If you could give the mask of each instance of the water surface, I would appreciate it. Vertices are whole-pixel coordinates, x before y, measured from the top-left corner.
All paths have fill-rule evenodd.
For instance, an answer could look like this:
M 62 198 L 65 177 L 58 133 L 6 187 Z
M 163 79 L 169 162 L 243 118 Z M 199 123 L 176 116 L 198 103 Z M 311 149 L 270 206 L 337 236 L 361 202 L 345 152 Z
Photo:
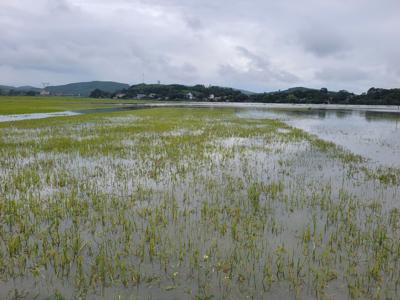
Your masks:
M 237 103 L 169 102 L 167 103 L 155 103 L 120 105 L 108 108 L 46 113 L 39 113 L 12 115 L 0 115 L 0 122 L 5 122 L 66 116 L 73 116 L 81 114 L 114 112 L 158 107 L 200 107 L 233 108 L 238 109 L 237 116 L 244 118 L 273 118 L 281 120 L 291 125 L 316 135 L 321 138 L 335 143 L 380 165 L 400 167 L 400 112 L 399 107 L 393 106 L 331 105 L 308 105 L 248 103 Z
M 75 115 L 81 114 L 78 112 L 68 111 L 65 111 L 61 112 L 41 113 L 20 114 L 8 115 L 0 115 L 0 122 L 6 122 L 19 121 L 26 120 L 43 119 L 53 117 L 76 116 Z
M 371 110 L 365 109 L 321 109 L 317 108 L 299 109 L 294 108 L 288 109 L 252 109 L 240 110 L 237 115 L 244 118 L 273 118 L 281 120 L 295 127 L 299 128 L 316 135 L 321 138 L 335 143 L 376 163 L 386 166 L 400 166 L 400 114 L 395 111 L 389 111 L 377 110 L 373 106 Z

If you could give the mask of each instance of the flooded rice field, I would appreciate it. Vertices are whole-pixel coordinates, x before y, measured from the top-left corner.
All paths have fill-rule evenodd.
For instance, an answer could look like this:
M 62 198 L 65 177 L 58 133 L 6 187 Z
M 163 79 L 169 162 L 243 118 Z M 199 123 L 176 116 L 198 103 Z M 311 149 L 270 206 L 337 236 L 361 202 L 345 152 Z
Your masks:
M 0 125 L 0 299 L 350 299 L 398 299 L 400 295 L 400 221 L 398 147 L 397 114 L 383 117 L 379 112 L 351 111 L 266 110 L 252 107 L 159 107 L 150 109 L 101 112 L 58 118 L 5 122 Z
M 74 116 L 79 114 L 78 112 L 66 111 L 62 112 L 41 113 L 21 114 L 7 115 L 0 115 L 0 122 L 8 122 L 15 121 L 30 120 L 41 119 L 54 117 L 69 116 Z
M 299 109 L 293 108 L 271 109 L 249 109 L 238 113 L 239 117 L 250 118 L 275 118 L 283 121 L 293 126 L 304 130 L 310 133 L 315 134 L 321 138 L 342 146 L 351 151 L 364 157 L 369 159 L 373 162 L 384 165 L 400 167 L 400 111 L 368 110 L 336 109 L 329 109 L 331 110 L 317 108 L 311 109 Z

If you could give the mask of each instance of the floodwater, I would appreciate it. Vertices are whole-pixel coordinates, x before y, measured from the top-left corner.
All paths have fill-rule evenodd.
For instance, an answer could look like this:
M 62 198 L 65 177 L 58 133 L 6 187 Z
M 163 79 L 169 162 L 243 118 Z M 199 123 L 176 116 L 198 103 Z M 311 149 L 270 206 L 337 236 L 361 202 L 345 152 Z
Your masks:
M 281 120 L 292 126 L 299 128 L 317 136 L 322 139 L 333 142 L 356 154 L 360 155 L 379 165 L 400 167 L 400 107 L 392 106 L 321 105 L 264 104 L 260 103 L 229 103 L 169 102 L 167 103 L 153 103 L 121 106 L 106 108 L 46 113 L 21 114 L 17 115 L 0 115 L 0 122 L 5 122 L 65 116 L 73 116 L 82 114 L 131 110 L 160 107 L 200 107 L 233 108 L 238 109 L 237 116 L 245 118 L 271 118 Z
M 370 162 L 389 167 L 393 166 L 400 167 L 400 112 L 392 111 L 376 110 L 373 106 L 371 110 L 365 109 L 320 109 L 316 108 L 302 109 L 287 108 L 279 109 L 252 109 L 240 110 L 237 115 L 244 118 L 272 118 L 281 120 L 292 126 L 299 128 L 317 136 L 322 139 L 333 142 L 356 154 L 358 154 L 370 160 Z
M 376 141 L 386 141 L 390 150 L 396 155 L 398 114 L 389 110 L 356 108 L 352 109 L 312 107 L 233 104 L 210 104 L 206 113 L 200 114 L 196 109 L 175 110 L 173 116 L 144 116 L 132 114 L 109 114 L 102 118 L 92 118 L 57 124 L 51 127 L 29 128 L 14 126 L 2 128 L 2 143 L 0 159 L 0 204 L 4 221 L 0 227 L 2 235 L 0 269 L 0 299 L 53 299 L 56 292 L 68 299 L 171 299 L 294 299 L 297 292 L 302 299 L 320 299 L 318 291 L 326 293 L 326 298 L 349 299 L 353 280 L 360 280 L 365 296 L 383 291 L 392 299 L 398 299 L 398 252 L 389 249 L 399 249 L 399 185 L 382 185 L 376 180 L 366 179 L 363 173 L 303 140 L 287 140 L 281 137 L 292 130 L 261 119 L 278 119 L 337 143 L 357 153 L 365 150 L 367 156 L 372 154 L 371 143 L 382 156 L 386 145 Z M 75 112 L 81 114 L 155 107 L 151 104 Z M 214 116 L 213 107 L 229 107 L 228 113 Z M 382 274 L 375 280 L 370 271 L 377 264 Z M 160 131 L 153 131 L 161 121 L 168 126 Z M 253 119 L 246 121 L 232 118 L 232 110 L 238 117 Z M 189 103 L 189 107 L 205 107 Z
M 21 114 L 5 115 L 0 115 L 0 122 L 10 122 L 28 120 L 40 119 L 44 119 L 54 117 L 62 117 L 75 116 L 83 114 L 116 112 L 119 111 L 130 110 L 143 109 L 147 107 L 143 105 L 131 105 L 129 106 L 115 107 L 103 108 L 89 109 L 73 111 L 64 111 L 60 112 L 40 113 Z
M 0 115 L 0 122 L 5 122 L 20 121 L 24 120 L 43 119 L 53 117 L 73 116 L 81 114 L 78 112 L 69 111 L 65 111 L 63 112 L 42 113 L 21 114 L 7 115 Z

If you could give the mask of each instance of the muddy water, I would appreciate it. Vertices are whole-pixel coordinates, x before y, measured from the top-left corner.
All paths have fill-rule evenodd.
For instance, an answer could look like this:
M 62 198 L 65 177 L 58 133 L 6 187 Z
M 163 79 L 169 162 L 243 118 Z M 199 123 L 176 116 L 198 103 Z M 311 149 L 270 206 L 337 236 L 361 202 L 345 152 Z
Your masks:
M 379 165 L 400 167 L 400 111 L 397 107 L 379 106 L 354 106 L 332 105 L 301 105 L 279 104 L 235 103 L 155 103 L 121 106 L 108 108 L 58 112 L 11 115 L 0 115 L 0 122 L 8 122 L 66 116 L 73 116 L 81 114 L 108 112 L 116 112 L 126 110 L 132 110 L 155 107 L 222 107 L 238 109 L 237 116 L 244 118 L 274 118 L 279 119 L 293 126 L 314 134 L 323 139 L 336 143 L 353 152 L 362 156 Z
M 283 109 L 250 109 L 240 110 L 237 115 L 244 118 L 274 118 L 282 120 L 291 125 L 316 135 L 325 140 L 333 142 L 345 148 L 370 160 L 370 162 L 386 166 L 400 166 L 400 113 L 392 111 L 387 111 L 344 109 L 301 109 L 285 108 Z
M 54 117 L 74 116 L 80 114 L 79 112 L 65 111 L 63 112 L 42 113 L 21 114 L 9 115 L 0 115 L 0 122 L 9 122 L 27 120 L 42 119 Z
M 316 299 L 313 287 L 321 284 L 312 275 L 315 269 L 320 275 L 328 269 L 335 273 L 322 286 L 329 298 L 348 299 L 347 265 L 356 263 L 363 278 L 367 278 L 373 251 L 379 250 L 379 243 L 371 244 L 379 225 L 389 224 L 384 213 L 392 208 L 391 201 L 396 202 L 400 187 L 382 185 L 351 172 L 350 168 L 304 141 L 288 141 L 284 138 L 291 130 L 257 118 L 279 118 L 295 126 L 294 122 L 320 119 L 322 124 L 334 118 L 338 124 L 342 120 L 366 118 L 366 111 L 316 111 L 281 112 L 271 109 L 238 107 L 237 116 L 254 119 L 247 122 L 240 122 L 229 113 L 210 120 L 211 108 L 196 128 L 191 125 L 201 115 L 198 110 L 179 110 L 172 119 L 161 114 L 151 118 L 142 118 L 133 114 L 105 116 L 107 122 L 96 122 L 97 117 L 72 124 L 57 124 L 58 128 L 3 128 L 0 180 L 2 208 L 7 208 L 7 215 L 1 219 L 13 221 L 10 225 L 2 222 L 2 239 L 10 243 L 0 245 L 5 263 L 20 271 L 9 268 L 0 270 L 8 277 L 0 283 L 0 299 L 52 299 L 57 291 L 66 299 L 78 298 L 81 292 L 84 299 L 295 299 L 287 279 L 278 274 L 278 264 L 289 270 L 291 259 L 302 265 L 295 273 L 300 281 L 299 293 L 302 299 Z M 382 275 L 383 289 L 397 300 L 398 293 L 393 288 L 397 276 L 398 253 L 384 252 L 393 266 Z M 176 124 L 176 118 L 181 118 L 178 126 L 156 133 L 150 127 L 140 133 L 139 123 L 158 124 L 161 116 L 163 124 Z M 72 140 L 62 148 L 47 150 L 40 145 L 60 137 Z M 78 260 L 69 252 L 76 244 L 77 236 L 82 243 L 79 252 L 82 258 L 82 272 L 78 273 Z M 26 212 L 30 206 L 17 206 L 18 210 L 6 205 L 16 199 L 41 209 L 30 209 L 36 220 Z M 91 152 L 76 153 L 76 140 L 92 144 Z M 19 243 L 21 250 L 12 255 L 14 237 L 17 233 L 28 242 Z M 324 254 L 331 236 L 339 238 L 328 258 Z M 109 148 L 108 155 L 101 151 L 106 142 L 95 138 L 108 137 L 116 148 Z M 63 252 L 71 262 L 65 264 L 66 274 L 57 272 L 62 264 L 59 258 Z M 257 197 L 256 202 L 249 202 L 251 194 L 261 183 L 264 192 Z M 386 244 L 397 242 L 398 231 L 392 232 L 381 248 L 386 250 Z M 352 227 L 362 231 L 360 245 L 353 237 Z M 318 233 L 307 242 L 303 237 L 309 228 Z M 50 241 L 52 257 L 43 250 L 43 241 Z M 263 286 L 269 269 L 273 275 L 269 288 Z M 150 255 L 150 239 L 156 242 L 155 254 Z M 33 228 L 26 234 L 20 232 L 22 228 Z M 63 240 L 62 245 L 56 241 L 59 234 Z M 330 217 L 343 211 L 343 217 Z M 355 258 L 347 254 L 351 251 L 358 254 Z M 396 245 L 389 244 L 388 249 L 398 249 Z M 104 276 L 97 266 L 103 264 Z M 373 200 L 382 206 L 382 213 Z M 82 206 L 77 199 L 89 204 Z M 103 277 L 105 282 L 92 279 Z M 372 123 L 380 118 L 375 114 Z M 30 179 L 36 174 L 36 182 Z M 349 206 L 337 206 L 341 202 Z M 28 261 L 26 265 L 16 263 Z

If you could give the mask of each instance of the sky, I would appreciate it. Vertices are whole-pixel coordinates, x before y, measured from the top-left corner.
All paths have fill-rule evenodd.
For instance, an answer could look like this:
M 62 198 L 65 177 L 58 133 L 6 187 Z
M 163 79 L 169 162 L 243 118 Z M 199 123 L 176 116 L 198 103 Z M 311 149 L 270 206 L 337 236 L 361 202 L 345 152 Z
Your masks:
M 392 0 L 213 0 L 0 0 L 0 84 L 17 86 L 24 85 L 40 86 L 44 81 L 54 85 L 80 81 L 109 80 L 132 84 L 141 83 L 171 83 L 217 85 L 262 92 L 301 86 L 317 88 L 326 87 L 330 90 L 344 89 L 358 93 L 366 91 L 371 87 L 393 88 L 400 87 L 400 0 Z

